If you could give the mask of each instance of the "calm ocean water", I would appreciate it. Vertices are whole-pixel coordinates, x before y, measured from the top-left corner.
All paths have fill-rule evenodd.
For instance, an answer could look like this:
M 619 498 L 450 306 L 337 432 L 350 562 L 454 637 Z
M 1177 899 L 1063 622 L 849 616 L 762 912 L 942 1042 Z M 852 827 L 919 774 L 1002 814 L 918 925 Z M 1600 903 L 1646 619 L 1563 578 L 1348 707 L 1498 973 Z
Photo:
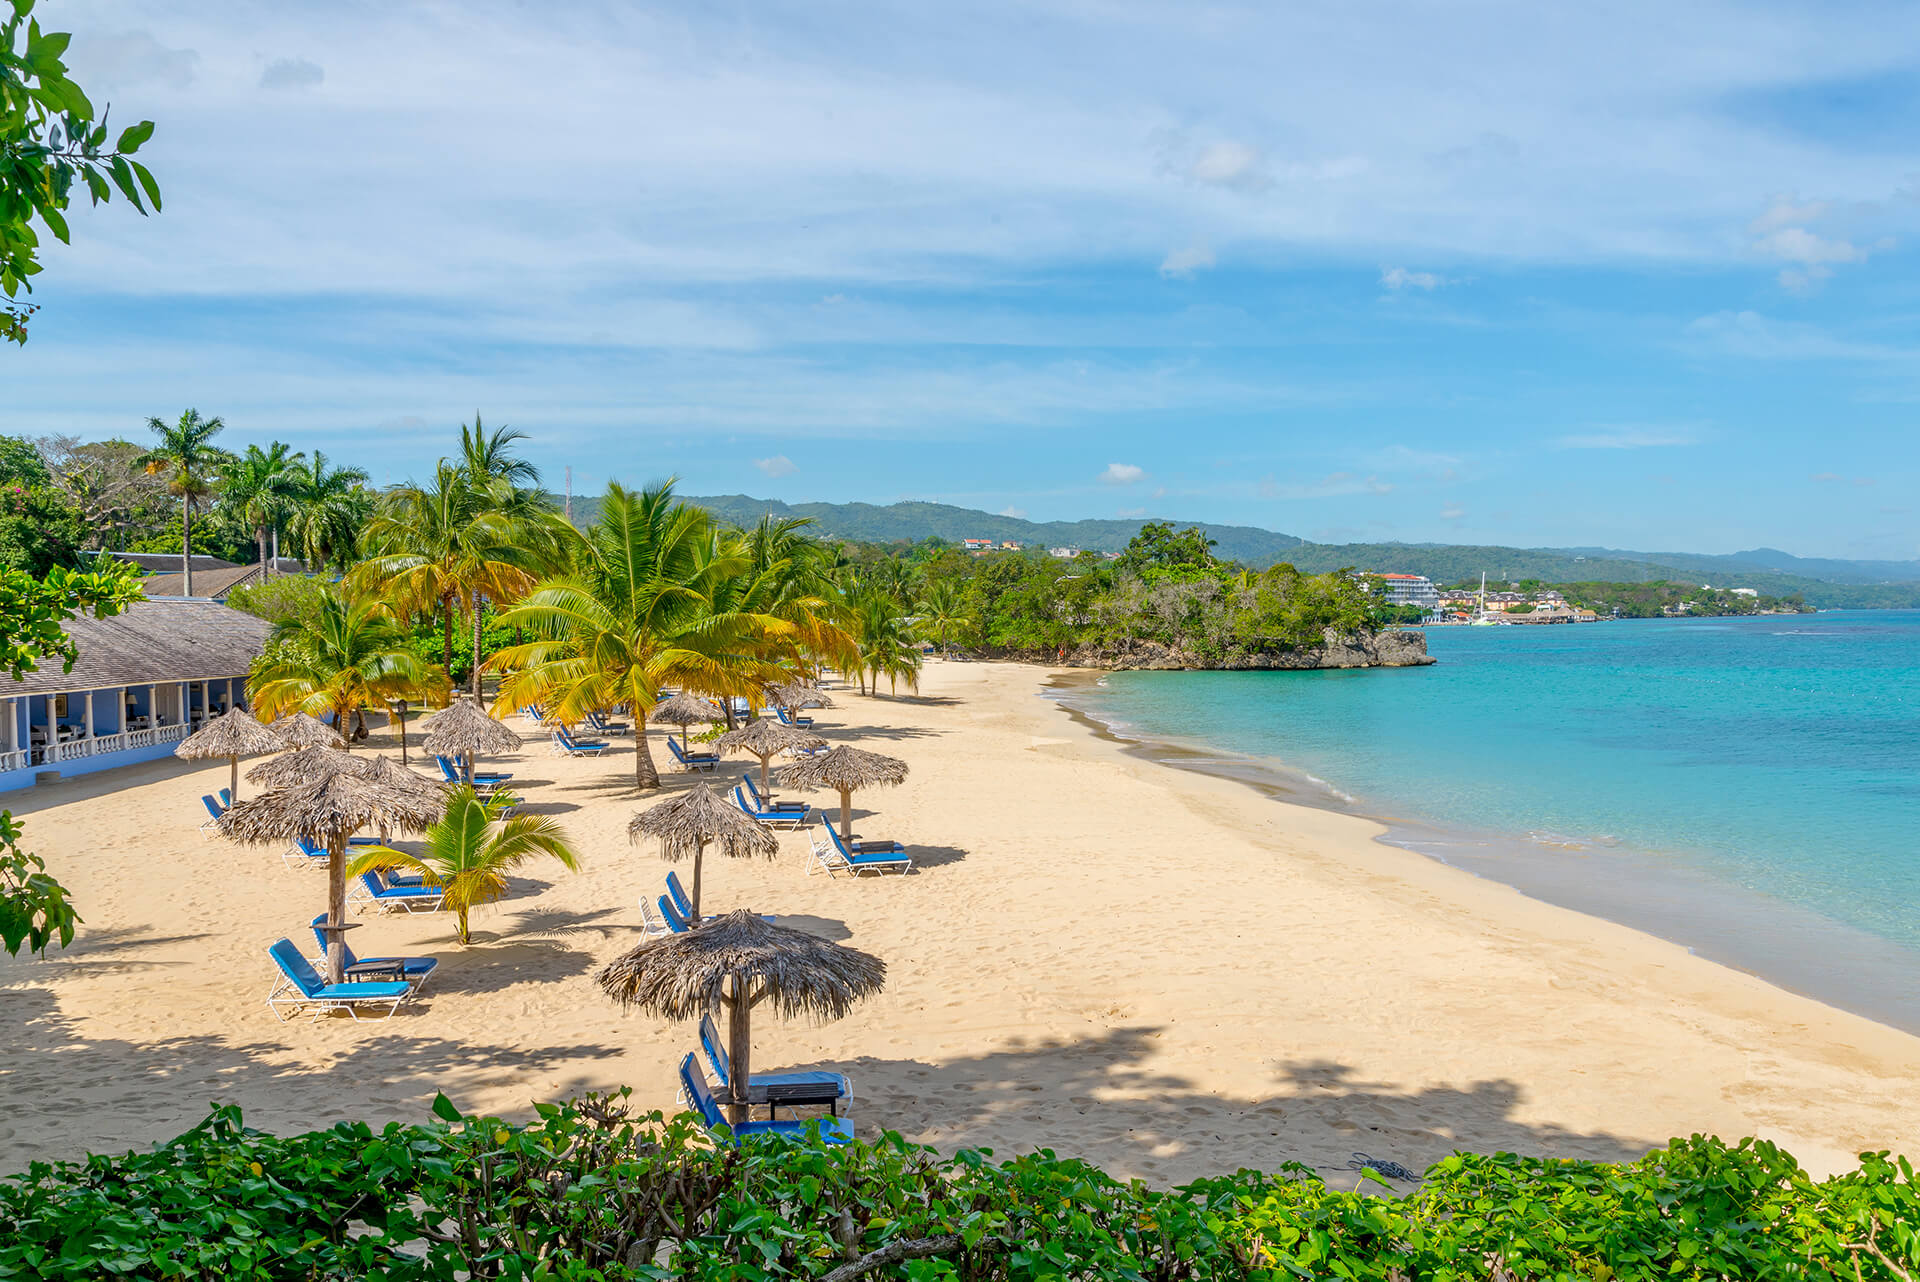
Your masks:
M 1569 627 L 1443 628 L 1428 631 L 1433 668 L 1318 673 L 1118 673 L 1066 700 L 1124 737 L 1177 746 L 1187 763 L 1249 776 L 1303 798 L 1392 820 L 1395 840 L 1551 900 L 1625 921 L 1813 995 L 1920 1032 L 1920 612 L 1834 612 L 1815 616 L 1630 622 Z

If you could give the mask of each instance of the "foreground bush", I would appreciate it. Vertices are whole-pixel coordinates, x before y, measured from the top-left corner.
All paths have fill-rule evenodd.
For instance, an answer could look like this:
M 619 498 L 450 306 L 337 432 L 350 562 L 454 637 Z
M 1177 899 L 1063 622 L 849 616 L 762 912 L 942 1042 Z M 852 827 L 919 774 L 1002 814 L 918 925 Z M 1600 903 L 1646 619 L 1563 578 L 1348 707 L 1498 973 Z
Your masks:
M 975 1151 L 944 1158 L 895 1137 L 843 1148 L 769 1141 L 737 1151 L 712 1149 L 687 1117 L 629 1119 L 619 1097 L 544 1107 L 529 1127 L 460 1115 L 442 1098 L 435 1107 L 443 1122 L 421 1126 L 347 1124 L 285 1139 L 247 1130 L 230 1107 L 155 1151 L 45 1165 L 0 1183 L 0 1278 L 409 1279 L 887 1278 L 1176 1280 L 1338 1278 L 1407 1282 L 1460 1279 L 1912 1279 L 1920 1262 L 1920 1196 L 1909 1165 L 1871 1156 L 1851 1175 L 1815 1183 L 1774 1146 L 1693 1138 L 1626 1165 L 1456 1155 L 1434 1167 L 1418 1194 L 1403 1198 L 1332 1191 L 1299 1167 L 1271 1177 L 1248 1171 L 1163 1192 L 1112 1179 L 1091 1165 L 1042 1153 L 998 1163 Z

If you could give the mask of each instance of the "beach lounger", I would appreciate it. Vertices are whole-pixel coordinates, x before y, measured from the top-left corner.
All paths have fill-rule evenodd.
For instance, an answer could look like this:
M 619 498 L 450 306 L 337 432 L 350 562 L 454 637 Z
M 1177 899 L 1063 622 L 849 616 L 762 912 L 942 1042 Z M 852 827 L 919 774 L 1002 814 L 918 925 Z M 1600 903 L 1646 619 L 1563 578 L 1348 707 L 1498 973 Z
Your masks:
M 445 889 L 417 884 L 403 884 L 390 879 L 381 871 L 370 871 L 360 875 L 349 889 L 348 900 L 361 906 L 362 912 L 367 907 L 380 907 L 383 911 L 432 912 L 441 909 Z
M 734 803 L 743 813 L 770 826 L 796 828 L 804 823 L 810 812 L 810 807 L 805 803 L 798 803 L 798 809 L 763 810 L 751 800 L 742 786 L 736 785 L 730 795 Z
M 783 801 L 774 799 L 771 794 L 762 791 L 753 772 L 749 771 L 743 778 L 743 783 L 750 798 L 758 809 L 769 811 L 786 810 L 804 813 L 811 810 L 811 804 L 801 801 Z
M 637 901 L 642 914 L 644 935 L 648 938 L 657 938 L 676 933 L 663 915 L 655 908 L 653 899 L 643 893 Z
M 269 993 L 266 1003 L 281 1023 L 305 1008 L 315 1015 L 344 1009 L 357 1021 L 360 1007 L 384 1007 L 384 1014 L 390 1015 L 412 991 L 405 981 L 326 983 L 315 968 L 288 939 L 283 938 L 270 947 L 269 952 L 282 976 Z
M 780 1073 L 751 1073 L 749 1077 L 749 1104 L 766 1106 L 774 1118 L 782 1105 L 790 1109 L 803 1104 L 825 1104 L 836 1118 L 843 1104 L 850 1106 L 852 1097 L 850 1081 L 845 1075 L 828 1071 L 792 1071 Z M 702 1015 L 698 1030 L 700 1045 L 717 1080 L 723 1083 L 729 1082 L 729 1057 L 711 1015 Z
M 376 981 L 397 979 L 408 984 L 413 993 L 417 993 L 438 964 L 438 959 L 429 957 L 388 957 L 358 958 L 349 943 L 345 950 L 346 978 L 350 981 Z M 323 912 L 312 919 L 314 934 L 323 958 L 328 947 L 326 934 L 319 928 L 328 921 L 328 914 Z
M 217 795 L 222 809 L 230 809 L 233 803 L 233 797 L 230 789 L 224 788 L 219 790 Z
M 690 924 L 695 922 L 691 900 L 675 871 L 669 871 L 666 878 L 667 897 L 681 922 Z M 761 920 L 772 921 L 775 917 L 768 915 L 761 915 Z M 715 919 L 715 915 L 706 915 L 701 920 L 710 921 Z
M 911 856 L 896 842 L 856 842 L 851 848 L 844 844 L 836 827 L 827 821 L 822 811 L 819 826 L 809 829 L 811 863 L 808 872 L 825 872 L 832 876 L 843 870 L 855 875 L 864 872 L 897 872 L 903 874 L 911 869 Z
M 211 794 L 202 796 L 201 800 L 210 817 L 200 825 L 200 831 L 203 837 L 213 835 L 219 831 L 218 824 L 227 809 Z
M 804 729 L 811 729 L 814 723 L 813 717 L 797 716 L 787 708 L 777 708 L 776 712 L 780 721 L 787 726 Z
M 602 714 L 598 712 L 587 713 L 585 720 L 589 727 L 598 734 L 626 734 L 632 729 L 629 723 L 610 721 Z
M 557 727 L 553 734 L 553 741 L 557 748 L 565 756 L 599 756 L 611 746 L 605 741 L 586 739 L 576 739 L 563 727 Z
M 300 838 L 282 854 L 283 864 L 289 867 L 309 868 L 314 867 L 325 868 L 329 860 L 328 851 L 305 838 Z
M 718 754 L 711 753 L 691 753 L 683 749 L 678 740 L 668 736 L 667 745 L 671 753 L 683 768 L 694 771 L 702 770 L 711 771 L 716 768 L 719 762 Z
M 667 895 L 657 896 L 656 903 L 660 914 L 669 932 L 674 934 L 687 933 L 692 929 L 692 925 Z
M 771 1135 L 803 1140 L 817 1128 L 821 1137 L 829 1143 L 847 1143 L 853 1138 L 850 1119 L 834 1116 L 806 1120 L 748 1121 L 735 1126 L 727 1123 L 707 1079 L 694 1054 L 688 1053 L 680 1066 L 682 1089 L 689 1107 L 696 1112 L 710 1133 L 731 1135 L 733 1144 L 754 1135 Z
M 492 773 L 475 771 L 472 781 L 476 789 L 492 790 L 514 777 L 512 773 Z M 436 755 L 435 759 L 441 770 L 446 782 L 456 784 L 465 782 L 459 763 L 444 755 Z

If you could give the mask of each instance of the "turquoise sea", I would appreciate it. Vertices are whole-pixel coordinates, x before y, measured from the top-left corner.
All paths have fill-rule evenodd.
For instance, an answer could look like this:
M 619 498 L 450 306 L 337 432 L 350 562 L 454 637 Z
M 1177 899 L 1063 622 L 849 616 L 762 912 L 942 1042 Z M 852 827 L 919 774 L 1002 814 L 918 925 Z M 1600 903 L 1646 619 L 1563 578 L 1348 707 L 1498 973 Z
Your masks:
M 1832 1003 L 1920 1032 L 1920 612 L 1834 612 L 1811 616 L 1624 622 L 1574 626 L 1429 629 L 1432 668 L 1294 673 L 1115 673 L 1063 700 L 1115 732 L 1179 764 L 1235 775 L 1298 799 L 1388 819 L 1394 841 L 1551 900 L 1626 922 Z

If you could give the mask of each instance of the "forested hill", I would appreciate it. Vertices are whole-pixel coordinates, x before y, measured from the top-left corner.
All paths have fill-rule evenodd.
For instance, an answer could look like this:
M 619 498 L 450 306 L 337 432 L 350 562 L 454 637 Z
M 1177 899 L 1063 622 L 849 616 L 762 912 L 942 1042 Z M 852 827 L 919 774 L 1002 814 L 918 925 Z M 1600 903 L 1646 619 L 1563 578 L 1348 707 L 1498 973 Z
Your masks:
M 1443 583 L 1477 580 L 1483 571 L 1494 582 L 1536 579 L 1551 583 L 1591 581 L 1636 582 L 1671 580 L 1753 588 L 1769 595 L 1800 593 L 1814 606 L 1920 607 L 1920 562 L 1875 562 L 1802 559 L 1768 548 L 1726 556 L 1681 553 L 1649 553 L 1596 548 L 1526 549 L 1497 546 L 1386 543 L 1320 544 L 1256 527 L 1200 523 L 1220 557 L 1259 568 L 1284 560 L 1311 574 L 1350 566 L 1373 571 L 1423 574 Z M 1122 550 L 1144 522 L 1140 519 L 1038 522 L 935 503 L 913 501 L 884 505 L 861 503 L 790 503 L 739 495 L 686 497 L 731 524 L 747 526 L 766 514 L 812 517 L 823 536 L 880 544 L 973 538 L 1105 551 Z M 575 497 L 576 520 L 591 520 L 594 502 Z

